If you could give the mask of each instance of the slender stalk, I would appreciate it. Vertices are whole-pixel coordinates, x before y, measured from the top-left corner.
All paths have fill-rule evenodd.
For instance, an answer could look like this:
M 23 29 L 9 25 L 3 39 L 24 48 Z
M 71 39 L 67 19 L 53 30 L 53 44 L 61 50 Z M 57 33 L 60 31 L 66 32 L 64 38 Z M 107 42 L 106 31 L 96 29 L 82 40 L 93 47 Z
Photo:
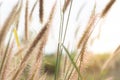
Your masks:
M 33 6 L 31 11 L 30 12 L 29 18 L 30 20 L 31 21 L 33 13 L 38 2 L 38 0 L 36 0 L 36 1 Z
M 60 45 L 62 38 L 63 27 L 64 19 L 64 13 L 62 16 L 61 5 L 61 0 L 60 1 L 60 22 L 59 35 L 58 40 L 57 53 L 56 66 L 55 71 L 55 75 L 54 80 L 57 80 L 58 76 L 58 74 L 57 76 L 60 64 L 60 54 L 62 54 L 60 51 Z
M 44 11 L 44 6 L 43 8 L 44 2 L 44 0 L 39 0 L 39 14 L 40 22 L 43 23 Z
M 28 0 L 26 0 L 26 4 L 25 11 L 25 39 L 27 42 L 28 38 L 28 28 L 29 21 L 28 17 L 29 19 L 28 14 Z
M 68 26 L 70 15 L 72 7 L 73 1 L 74 0 L 71 0 L 70 8 L 69 11 L 68 15 L 67 20 L 65 31 L 63 38 L 63 42 L 62 43 L 64 44 L 65 39 Z
M 79 76 L 80 80 L 82 80 L 82 77 L 78 68 L 70 54 L 67 49 L 62 43 L 61 45 L 64 49 L 68 56 L 70 60 L 77 72 Z

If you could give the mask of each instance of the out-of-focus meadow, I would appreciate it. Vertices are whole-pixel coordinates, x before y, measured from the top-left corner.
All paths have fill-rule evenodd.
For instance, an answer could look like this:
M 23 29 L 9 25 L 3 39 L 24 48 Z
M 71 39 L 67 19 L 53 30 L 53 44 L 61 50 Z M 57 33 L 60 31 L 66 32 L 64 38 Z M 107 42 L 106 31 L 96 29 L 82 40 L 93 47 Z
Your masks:
M 92 49 L 98 49 L 97 47 L 91 48 L 95 42 L 101 38 L 101 33 L 103 29 L 100 29 L 106 20 L 106 17 L 111 10 L 112 12 L 112 8 L 117 1 L 115 0 L 109 0 L 105 5 L 101 11 L 96 11 L 98 7 L 99 3 L 95 3 L 97 2 L 93 0 L 91 5 L 89 1 L 79 3 L 80 0 L 53 0 L 55 1 L 49 0 L 20 0 L 16 1 L 16 2 L 7 14 L 2 12 L 6 8 L 2 6 L 8 6 L 4 0 L 0 2 L 0 9 L 2 9 L 0 12 L 0 80 L 120 80 L 120 75 L 119 77 L 120 69 L 120 44 L 117 45 L 110 51 L 103 52 L 101 51 L 94 52 L 96 51 Z M 3 15 L 4 13 L 7 19 L 1 20 L 4 18 Z M 107 46 L 103 44 L 102 47 Z M 52 1 L 49 5 L 48 3 Z M 107 30 L 109 31 L 109 27 Z

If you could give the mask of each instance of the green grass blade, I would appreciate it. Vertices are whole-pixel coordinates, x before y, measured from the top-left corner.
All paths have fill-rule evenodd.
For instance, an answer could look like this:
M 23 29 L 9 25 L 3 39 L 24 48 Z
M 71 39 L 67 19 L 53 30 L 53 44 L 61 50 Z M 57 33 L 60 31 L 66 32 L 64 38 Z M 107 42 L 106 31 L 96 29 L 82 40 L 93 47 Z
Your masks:
M 82 77 L 78 68 L 70 54 L 66 47 L 62 44 L 61 45 L 67 54 L 71 62 L 78 73 L 80 79 L 82 80 Z

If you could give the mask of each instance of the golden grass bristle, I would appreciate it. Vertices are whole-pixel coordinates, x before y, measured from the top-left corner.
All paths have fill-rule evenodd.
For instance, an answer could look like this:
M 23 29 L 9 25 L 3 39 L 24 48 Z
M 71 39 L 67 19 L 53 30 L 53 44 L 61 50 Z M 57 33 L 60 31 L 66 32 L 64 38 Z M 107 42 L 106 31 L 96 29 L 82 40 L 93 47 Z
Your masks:
M 31 11 L 30 12 L 30 16 L 29 17 L 30 21 L 31 21 L 33 13 L 38 2 L 38 0 L 36 0 L 36 1 L 33 6 Z
M 79 64 L 79 68 L 81 69 L 82 64 L 86 50 L 86 44 L 87 42 L 84 43 L 80 53 L 80 64 Z M 87 41 L 87 40 L 86 40 Z
M 40 67 L 39 66 L 41 65 L 41 61 L 39 61 L 35 63 L 32 67 L 32 69 L 27 79 L 28 80 L 38 80 L 39 78 L 39 74 L 40 76 L 39 71 Z
M 84 33 L 78 44 L 77 48 L 78 50 L 81 46 L 81 51 L 79 52 L 80 56 L 80 60 L 79 58 L 80 62 L 79 66 L 81 69 L 81 65 L 82 63 L 84 58 L 84 54 L 86 50 L 85 51 L 88 40 L 92 33 L 95 27 L 94 24 L 96 19 L 95 12 L 96 4 L 95 4 L 93 9 L 92 12 L 92 13 L 89 20 L 85 31 L 84 32 Z
M 25 11 L 25 33 L 24 31 L 25 35 L 25 39 L 27 42 L 28 38 L 28 30 L 29 32 L 28 27 L 29 21 L 28 17 L 29 19 L 28 12 L 28 4 L 29 4 L 28 0 L 26 0 L 26 4 Z
M 18 10 L 19 3 L 19 1 L 14 7 L 12 10 L 12 11 L 5 22 L 1 30 L 0 31 L 0 48 L 2 46 L 7 33 L 10 28 L 10 27 L 16 19 L 18 15 L 17 12 L 20 12 L 20 9 L 21 5 Z
M 88 67 L 89 62 L 92 56 L 93 55 L 86 50 L 84 54 L 84 57 L 82 63 L 81 62 L 80 72 L 83 73 L 85 72 L 87 67 Z
M 21 62 L 18 69 L 12 79 L 13 80 L 18 80 L 27 63 L 32 53 L 36 46 L 42 39 L 45 35 L 47 31 L 48 33 L 50 26 L 50 25 L 52 22 L 53 15 L 56 4 L 56 1 L 51 11 L 49 18 L 47 22 L 42 29 L 38 34 L 35 39 L 30 46 L 26 52 L 24 57 Z
M 43 23 L 44 11 L 44 5 L 43 7 L 44 3 L 44 0 L 39 0 L 39 14 L 40 22 Z
M 32 67 L 31 71 L 29 75 L 28 80 L 38 80 L 39 76 L 39 70 L 41 66 L 42 56 L 44 46 L 45 47 L 47 39 L 46 39 L 48 35 L 48 34 L 47 32 L 45 37 L 44 35 L 44 37 L 40 43 L 39 45 L 38 43 L 38 51 L 36 55 L 36 60 L 33 66 Z M 35 65 L 36 65 L 36 66 L 35 67 Z
M 79 49 L 82 43 L 85 39 L 85 38 L 89 37 L 87 36 L 92 28 L 95 21 L 96 16 L 95 18 L 95 12 L 96 4 L 95 4 L 93 9 L 89 20 L 87 26 L 86 30 L 84 32 L 82 37 L 79 42 L 77 46 L 77 49 Z
M 66 0 L 64 1 L 63 10 L 62 8 L 63 13 L 64 13 L 69 5 L 71 0 Z
M 92 29 L 95 19 L 96 18 L 94 18 L 90 19 L 90 20 L 84 33 L 82 37 L 79 41 L 77 47 L 78 50 L 82 45 L 82 44 L 86 39 L 87 37 L 88 39 L 88 34 L 89 34 L 91 29 Z
M 86 34 L 85 32 L 86 36 L 83 40 L 82 44 L 80 45 L 82 46 L 81 50 L 79 54 L 80 54 L 80 63 L 79 67 L 81 68 L 81 65 L 83 61 L 85 52 L 86 50 L 85 51 L 87 43 L 90 36 L 93 31 L 93 28 L 94 20 L 93 20 L 87 29 L 88 29 L 92 30 L 87 33 Z
M 111 0 L 106 6 L 101 15 L 101 17 L 104 17 L 108 12 L 112 6 L 115 2 L 117 0 Z

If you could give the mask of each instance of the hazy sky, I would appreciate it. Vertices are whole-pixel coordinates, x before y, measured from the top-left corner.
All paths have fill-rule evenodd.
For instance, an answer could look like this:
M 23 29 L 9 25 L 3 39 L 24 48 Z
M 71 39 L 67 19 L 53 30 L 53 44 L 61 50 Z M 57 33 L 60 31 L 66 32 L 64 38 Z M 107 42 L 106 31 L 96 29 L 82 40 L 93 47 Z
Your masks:
M 91 11 L 94 5 L 95 1 L 96 1 L 97 6 L 96 7 L 96 13 L 99 14 L 100 14 L 102 10 L 105 6 L 109 0 L 73 0 L 73 5 L 72 7 L 70 20 L 69 22 L 67 34 L 65 43 L 67 47 L 68 45 L 70 49 L 73 49 L 76 44 L 75 44 L 78 39 L 79 39 L 81 35 L 81 31 L 83 31 L 89 18 L 90 14 Z M 95 41 L 92 46 L 89 47 L 89 50 L 95 52 L 100 52 L 100 53 L 104 52 L 108 52 L 113 51 L 119 44 L 120 46 L 120 12 L 119 7 L 120 9 L 120 0 L 116 0 L 116 3 L 114 4 L 109 12 L 105 18 L 105 19 L 102 25 L 101 30 L 100 38 L 95 40 Z M 59 9 L 60 3 L 59 5 L 59 0 L 57 0 L 57 5 L 53 22 L 52 27 L 50 33 L 49 39 L 47 43 L 47 45 L 45 49 L 46 52 L 53 52 L 56 48 L 57 44 L 59 27 L 60 19 Z M 0 25 L 4 25 L 3 24 L 9 13 L 11 9 L 17 1 L 18 0 L 0 0 L 0 4 L 1 2 L 2 4 L 0 8 Z M 38 4 L 37 7 L 36 7 L 33 19 L 33 21 L 30 28 L 35 31 L 38 32 L 42 25 L 39 24 L 38 9 Z M 45 23 L 47 19 L 52 6 L 53 5 L 55 0 L 43 0 L 45 1 L 44 4 L 45 8 L 44 15 L 45 20 L 44 18 Z M 23 27 L 20 28 L 19 35 L 21 35 L 21 31 L 23 31 L 24 24 L 24 15 L 22 15 L 23 17 L 21 17 L 21 26 L 23 26 Z M 78 18 L 78 20 L 76 20 L 76 17 L 79 10 L 82 5 L 85 5 L 84 8 L 80 14 L 80 15 Z M 77 36 L 77 38 L 74 38 L 75 31 L 78 26 L 80 26 L 79 32 L 80 32 Z M 29 6 L 29 10 L 31 10 L 31 7 L 35 1 L 36 0 L 28 0 L 30 1 Z M 65 14 L 65 22 L 68 14 L 69 6 Z M 92 37 L 94 38 L 98 32 L 97 28 Z M 98 23 L 97 27 L 100 25 Z M 24 11 L 21 13 L 24 14 Z M 23 0 L 24 2 L 26 1 L 24 0 Z M 37 27 L 32 27 L 35 26 Z

